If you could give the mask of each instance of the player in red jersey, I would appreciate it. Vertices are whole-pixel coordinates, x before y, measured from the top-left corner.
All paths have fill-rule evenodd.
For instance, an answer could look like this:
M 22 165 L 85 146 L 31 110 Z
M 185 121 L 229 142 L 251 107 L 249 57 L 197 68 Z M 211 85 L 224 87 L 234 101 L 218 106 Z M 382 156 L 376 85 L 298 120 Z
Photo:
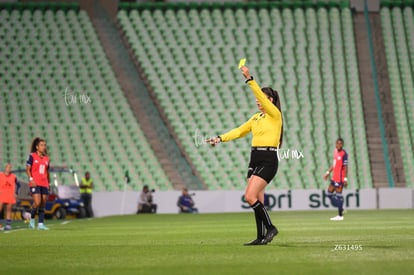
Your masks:
M 3 207 L 3 205 L 6 205 L 6 224 L 3 230 L 11 230 L 11 223 L 12 207 L 16 202 L 15 192 L 16 188 L 16 176 L 11 173 L 12 164 L 6 164 L 4 172 L 0 172 L 0 211 Z
M 29 184 L 30 190 L 33 200 L 31 212 L 31 217 L 29 225 L 29 228 L 35 229 L 35 218 L 37 212 L 38 214 L 38 230 L 49 230 L 44 224 L 44 214 L 46 202 L 49 192 L 49 167 L 50 163 L 49 159 L 47 155 L 47 148 L 45 140 L 38 137 L 36 137 L 33 141 L 31 145 L 31 152 L 27 160 L 26 165 L 26 172 L 29 178 Z
M 333 174 L 327 191 L 327 195 L 330 199 L 333 206 L 338 207 L 338 216 L 331 218 L 331 220 L 336 221 L 341 221 L 344 219 L 343 214 L 343 205 L 344 201 L 342 193 L 343 187 L 347 187 L 347 174 L 348 156 L 347 152 L 343 148 L 344 142 L 342 138 L 338 138 L 336 142 L 336 148 L 334 152 L 334 157 L 333 164 L 327 171 L 324 176 L 324 179 L 327 180 L 329 175 L 333 170 Z

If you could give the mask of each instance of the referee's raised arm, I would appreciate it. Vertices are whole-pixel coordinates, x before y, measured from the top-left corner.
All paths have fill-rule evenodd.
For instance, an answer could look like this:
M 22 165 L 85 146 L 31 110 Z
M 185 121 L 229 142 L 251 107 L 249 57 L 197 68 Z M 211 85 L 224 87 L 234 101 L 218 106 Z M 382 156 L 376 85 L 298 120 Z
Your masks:
M 241 69 L 243 75 L 246 79 L 246 82 L 249 86 L 253 92 L 256 98 L 260 103 L 263 107 L 264 112 L 277 119 L 281 119 L 281 110 L 275 106 L 273 102 L 269 100 L 268 96 L 263 92 L 261 88 L 250 73 L 248 67 L 244 66 L 243 66 L 239 69 Z M 275 95 L 271 95 L 273 96 L 271 97 L 275 99 Z

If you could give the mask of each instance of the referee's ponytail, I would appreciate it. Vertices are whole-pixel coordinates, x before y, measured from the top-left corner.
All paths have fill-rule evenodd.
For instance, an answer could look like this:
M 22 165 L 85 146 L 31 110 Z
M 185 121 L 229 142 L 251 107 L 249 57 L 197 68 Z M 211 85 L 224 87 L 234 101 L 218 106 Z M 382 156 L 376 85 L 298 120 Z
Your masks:
M 267 96 L 272 98 L 273 100 L 273 104 L 278 108 L 282 115 L 282 112 L 280 98 L 278 92 L 269 87 L 264 87 L 266 88 L 262 88 L 263 94 L 264 92 Z M 283 122 L 282 125 L 280 136 L 280 139 L 279 148 L 281 148 L 283 139 Z M 283 115 L 282 117 L 282 122 L 283 120 Z

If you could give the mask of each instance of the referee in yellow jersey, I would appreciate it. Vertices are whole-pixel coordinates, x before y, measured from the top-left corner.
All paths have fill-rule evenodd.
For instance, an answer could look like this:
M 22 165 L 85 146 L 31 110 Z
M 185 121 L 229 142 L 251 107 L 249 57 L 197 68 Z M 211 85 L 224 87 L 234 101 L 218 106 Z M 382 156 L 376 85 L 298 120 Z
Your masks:
M 272 223 L 267 211 L 264 206 L 264 195 L 266 186 L 275 177 L 278 167 L 277 149 L 281 146 L 283 133 L 283 126 L 280 100 L 278 92 L 268 87 L 261 89 L 257 83 L 250 74 L 247 66 L 241 67 L 242 73 L 256 98 L 256 103 L 260 112 L 256 113 L 246 122 L 239 127 L 219 136 L 207 140 L 211 145 L 232 140 L 243 137 L 250 132 L 252 133 L 252 143 L 250 159 L 247 176 L 247 186 L 245 192 L 245 199 L 254 210 L 257 229 L 257 238 L 244 245 L 265 245 L 271 242 L 278 233 L 277 229 Z

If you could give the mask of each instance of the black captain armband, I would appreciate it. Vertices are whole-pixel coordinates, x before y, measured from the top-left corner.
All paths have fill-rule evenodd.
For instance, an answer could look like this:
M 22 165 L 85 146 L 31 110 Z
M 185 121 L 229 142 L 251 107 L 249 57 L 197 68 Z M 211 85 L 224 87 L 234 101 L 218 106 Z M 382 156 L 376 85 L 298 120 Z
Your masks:
M 254 80 L 253 76 L 250 76 L 250 78 L 246 79 L 245 83 L 249 83 L 247 82 Z

